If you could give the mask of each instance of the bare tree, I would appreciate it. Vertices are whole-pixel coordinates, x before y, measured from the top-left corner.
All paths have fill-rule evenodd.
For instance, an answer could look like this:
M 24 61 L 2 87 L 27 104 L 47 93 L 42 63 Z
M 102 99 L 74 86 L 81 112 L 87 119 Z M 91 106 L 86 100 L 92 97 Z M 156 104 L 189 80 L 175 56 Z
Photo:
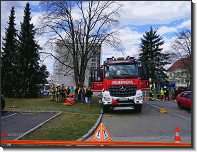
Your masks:
M 171 46 L 174 52 L 171 53 L 171 59 L 174 58 L 176 60 L 180 60 L 184 66 L 184 70 L 182 72 L 179 76 L 179 77 L 183 77 L 182 78 L 186 76 L 191 83 L 191 30 L 187 29 L 186 29 L 180 32 L 176 33 L 177 37 L 172 43 Z
M 74 71 L 75 82 L 77 86 L 82 86 L 84 82 L 85 78 L 85 73 L 87 66 L 88 61 L 97 54 L 102 44 L 110 46 L 119 51 L 123 49 L 121 41 L 118 37 L 120 28 L 116 28 L 119 23 L 120 12 L 122 11 L 122 6 L 119 2 L 109 1 L 91 1 L 87 2 L 83 1 L 44 1 L 40 3 L 42 7 L 45 11 L 40 19 L 40 28 L 37 29 L 38 34 L 55 33 L 48 39 L 47 43 L 54 47 L 54 43 L 56 47 L 55 51 L 57 55 L 48 52 L 48 54 L 52 56 L 60 63 L 65 67 Z M 45 51 L 40 53 L 46 53 Z

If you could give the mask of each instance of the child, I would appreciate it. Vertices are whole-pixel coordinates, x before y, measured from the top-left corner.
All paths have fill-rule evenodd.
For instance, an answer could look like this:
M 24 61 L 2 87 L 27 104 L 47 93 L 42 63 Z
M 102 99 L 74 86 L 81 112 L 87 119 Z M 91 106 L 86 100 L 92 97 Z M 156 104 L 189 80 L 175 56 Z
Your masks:
M 71 87 L 70 91 L 70 95 L 71 97 L 74 93 L 74 89 L 75 88 Z

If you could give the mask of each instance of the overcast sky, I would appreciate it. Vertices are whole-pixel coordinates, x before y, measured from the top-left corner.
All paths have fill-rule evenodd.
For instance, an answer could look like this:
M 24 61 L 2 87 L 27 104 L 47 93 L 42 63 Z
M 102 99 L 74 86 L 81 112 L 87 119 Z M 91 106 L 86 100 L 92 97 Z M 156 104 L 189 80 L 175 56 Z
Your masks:
M 175 33 L 182 30 L 186 28 L 191 29 L 191 1 L 125 1 L 121 3 L 125 4 L 124 5 L 124 13 L 121 14 L 120 26 L 126 26 L 126 28 L 121 31 L 121 35 L 120 37 L 122 41 L 123 45 L 125 49 L 124 54 L 126 56 L 133 56 L 138 58 L 139 52 L 139 46 L 144 33 L 150 30 L 151 25 L 155 30 L 157 27 L 158 31 L 157 34 L 159 34 L 163 37 L 165 42 L 163 46 L 163 52 L 171 50 L 170 44 L 176 37 Z M 16 19 L 15 20 L 16 25 L 16 29 L 20 31 L 20 24 L 23 20 L 24 13 L 23 13 L 25 6 L 28 1 L 1 1 L 1 38 L 5 36 L 5 30 L 8 26 L 7 22 L 9 18 L 11 7 L 14 6 Z M 38 18 L 41 14 L 41 10 L 39 6 L 39 1 L 29 1 L 31 10 L 31 15 L 32 19 L 31 21 L 36 27 Z M 114 57 L 123 56 L 123 54 L 119 52 L 114 52 L 112 48 L 102 47 L 102 61 L 109 57 L 116 56 Z M 47 67 L 47 69 L 52 76 L 53 66 L 53 58 L 49 57 L 45 59 L 44 63 Z M 39 36 L 41 37 L 35 37 L 41 47 L 46 43 L 47 37 Z M 45 55 L 41 55 L 41 59 L 44 59 Z M 49 49 L 45 51 L 52 52 Z M 2 44 L 2 38 L 1 41 Z

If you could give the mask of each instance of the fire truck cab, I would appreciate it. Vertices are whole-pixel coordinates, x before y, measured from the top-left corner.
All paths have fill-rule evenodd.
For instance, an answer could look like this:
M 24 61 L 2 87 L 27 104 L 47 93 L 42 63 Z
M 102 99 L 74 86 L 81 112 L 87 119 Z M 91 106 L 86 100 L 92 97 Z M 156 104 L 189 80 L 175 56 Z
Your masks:
M 101 95 L 100 100 L 102 103 L 103 107 L 103 111 L 104 113 L 110 110 L 129 110 L 134 109 L 135 111 L 140 113 L 142 109 L 143 102 L 143 98 L 142 91 L 145 90 L 149 90 L 150 88 L 150 82 L 148 78 L 147 68 L 143 65 L 136 59 L 133 58 L 135 57 L 131 57 L 123 58 L 125 57 L 120 57 L 116 59 L 112 57 L 113 58 L 109 58 L 108 57 L 106 61 L 104 61 L 104 65 L 101 66 L 96 69 L 92 69 L 91 72 L 91 88 L 92 92 L 101 92 Z

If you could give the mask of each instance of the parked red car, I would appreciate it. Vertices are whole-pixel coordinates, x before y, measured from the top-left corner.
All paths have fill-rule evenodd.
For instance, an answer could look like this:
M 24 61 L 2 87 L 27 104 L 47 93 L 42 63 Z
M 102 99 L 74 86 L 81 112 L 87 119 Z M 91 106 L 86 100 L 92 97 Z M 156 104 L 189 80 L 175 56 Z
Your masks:
M 185 107 L 187 107 L 191 109 L 191 91 L 185 91 L 181 93 L 177 96 L 177 102 L 179 109 L 181 109 Z

